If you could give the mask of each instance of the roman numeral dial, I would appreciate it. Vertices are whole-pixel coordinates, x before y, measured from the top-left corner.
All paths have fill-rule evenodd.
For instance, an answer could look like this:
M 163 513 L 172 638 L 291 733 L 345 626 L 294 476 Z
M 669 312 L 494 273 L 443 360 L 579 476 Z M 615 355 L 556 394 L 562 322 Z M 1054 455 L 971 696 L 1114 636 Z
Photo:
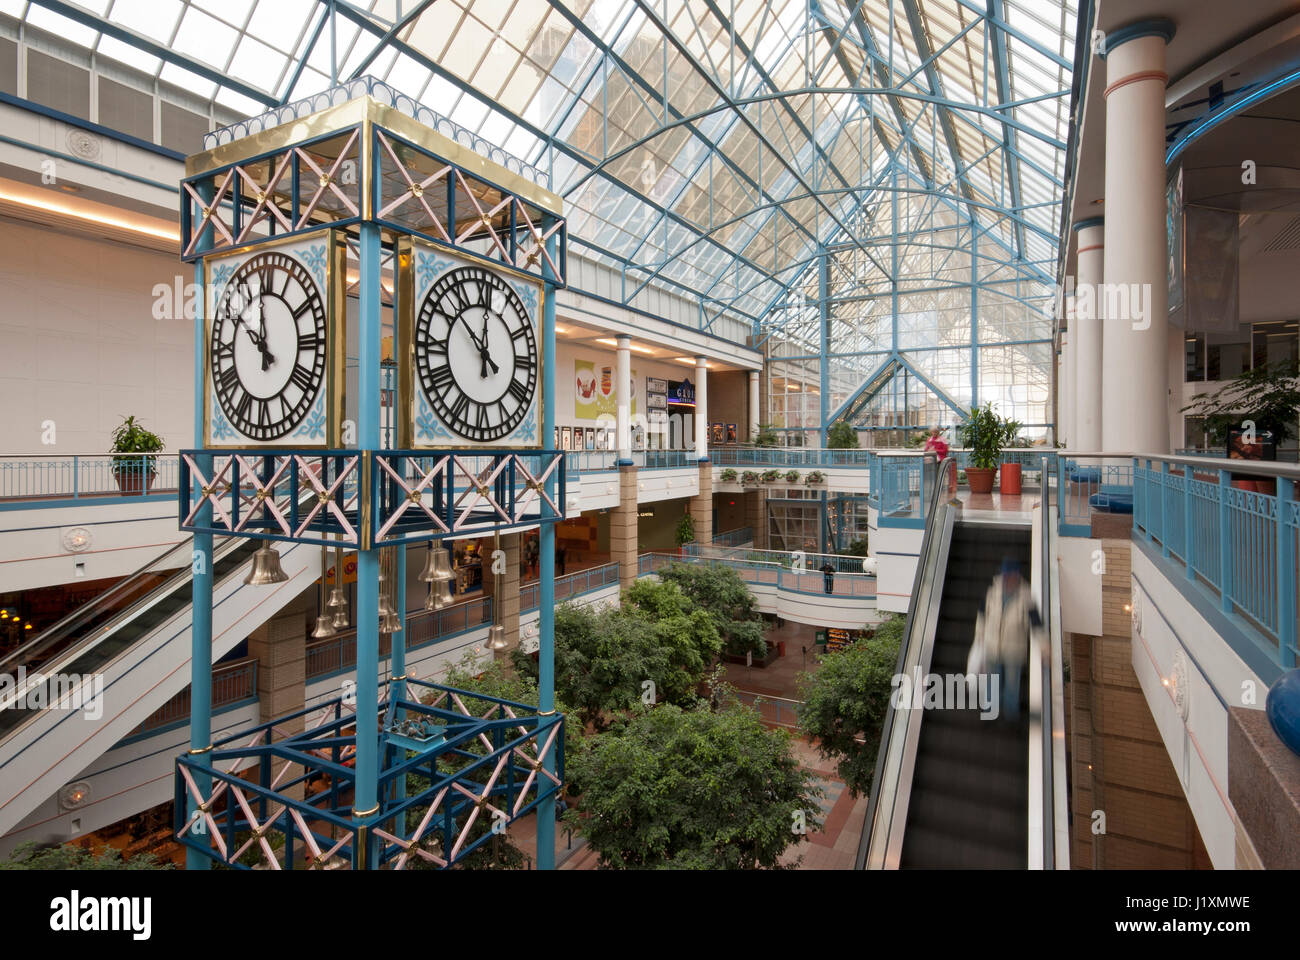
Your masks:
M 261 442 L 277 441 L 294 431 L 309 413 L 325 382 L 327 370 L 327 314 L 324 299 L 310 270 L 293 255 L 273 251 L 253 255 L 239 266 L 226 284 L 212 322 L 209 349 L 210 372 L 215 400 L 233 428 L 246 438 Z
M 474 442 L 495 442 L 510 436 L 534 407 L 538 386 L 539 355 L 535 325 L 516 289 L 507 279 L 481 267 L 460 267 L 439 277 L 421 301 L 414 328 L 415 366 L 423 394 L 443 424 L 456 435 Z

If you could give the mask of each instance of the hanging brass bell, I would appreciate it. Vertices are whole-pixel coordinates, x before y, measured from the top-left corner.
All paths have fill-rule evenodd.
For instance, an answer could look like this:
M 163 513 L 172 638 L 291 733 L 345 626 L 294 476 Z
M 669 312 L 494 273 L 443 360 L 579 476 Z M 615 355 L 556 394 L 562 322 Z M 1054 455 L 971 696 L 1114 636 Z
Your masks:
M 488 636 L 483 646 L 483 650 L 495 653 L 502 652 L 509 648 L 510 644 L 506 636 L 506 631 L 504 626 L 500 624 L 494 624 L 489 630 Z
M 243 581 L 244 585 L 258 585 L 282 583 L 286 582 L 290 579 L 281 566 L 279 553 L 269 543 L 259 548 L 254 554 L 249 573 Z
M 450 566 L 449 553 L 444 549 L 434 549 L 433 562 L 433 580 L 449 582 L 455 580 L 455 574 Z
M 440 548 L 431 546 L 426 555 L 426 562 L 419 575 L 419 580 L 426 582 L 431 582 L 435 580 L 436 576 L 436 564 L 435 557 L 437 553 L 442 552 Z
M 451 590 L 451 582 L 447 580 L 437 580 L 431 584 L 428 597 L 424 605 L 426 610 L 438 610 L 454 604 L 454 600 Z
M 379 630 L 382 633 L 392 634 L 401 630 L 401 617 L 394 611 L 390 610 L 389 612 L 381 613 L 380 619 Z
M 314 639 L 325 639 L 336 635 L 337 631 L 330 616 L 322 614 L 316 618 L 316 622 L 315 627 L 310 636 Z

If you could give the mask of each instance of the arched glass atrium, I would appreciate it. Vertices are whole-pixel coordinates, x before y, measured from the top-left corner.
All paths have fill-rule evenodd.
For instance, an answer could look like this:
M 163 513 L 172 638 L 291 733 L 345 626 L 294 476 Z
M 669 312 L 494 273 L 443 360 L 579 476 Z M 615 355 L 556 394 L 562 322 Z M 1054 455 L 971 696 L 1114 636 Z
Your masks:
M 990 401 L 1034 438 L 1046 438 L 1052 424 L 1053 284 L 1058 253 L 1077 3 L 1037 0 L 547 0 L 351 2 L 302 0 L 108 0 L 81 3 L 4 1 L 0 11 L 78 46 L 101 74 L 168 93 L 156 139 L 181 138 L 190 117 L 200 132 L 360 77 L 372 75 L 439 113 L 461 141 L 516 158 L 565 199 L 573 288 L 762 351 L 769 359 L 765 385 L 767 418 L 791 445 L 820 446 L 827 423 L 846 418 L 879 445 L 899 444 L 919 427 L 954 424 L 971 405 Z M 98 116 L 102 125 L 131 130 L 129 95 L 110 96 L 100 86 Z

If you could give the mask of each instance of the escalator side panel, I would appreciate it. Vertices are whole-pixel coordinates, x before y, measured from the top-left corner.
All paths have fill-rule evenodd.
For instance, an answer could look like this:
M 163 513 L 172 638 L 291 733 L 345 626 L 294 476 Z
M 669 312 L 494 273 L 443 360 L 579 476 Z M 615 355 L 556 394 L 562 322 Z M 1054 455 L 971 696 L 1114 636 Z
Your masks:
M 1022 709 L 1018 719 L 982 719 L 978 708 L 927 710 L 922 718 L 900 866 L 904 868 L 1025 868 L 1027 864 L 1028 798 L 1028 745 L 1027 674 L 1020 677 Z M 1031 537 L 1030 529 L 958 523 L 953 532 L 929 672 L 942 675 L 965 672 L 976 616 L 989 584 L 999 572 L 1004 555 L 1017 559 L 1027 578 L 1030 569 Z

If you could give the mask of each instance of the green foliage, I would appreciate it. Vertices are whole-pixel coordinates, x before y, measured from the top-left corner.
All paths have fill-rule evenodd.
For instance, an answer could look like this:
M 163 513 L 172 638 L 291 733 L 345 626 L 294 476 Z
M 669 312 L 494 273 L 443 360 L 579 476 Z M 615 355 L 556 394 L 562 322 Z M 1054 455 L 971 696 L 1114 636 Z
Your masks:
M 675 532 L 675 537 L 676 543 L 679 547 L 687 543 L 694 542 L 696 538 L 695 534 L 693 517 L 688 513 L 684 513 L 679 520 Z
M 734 482 L 737 478 L 737 471 L 733 468 L 727 468 L 720 472 L 719 478 L 721 482 Z
M 762 473 L 762 479 L 764 482 L 771 483 L 776 482 L 781 476 L 781 471 L 777 469 L 768 469 Z
M 760 424 L 758 434 L 753 440 L 754 445 L 762 447 L 774 447 L 778 445 L 780 439 L 778 434 L 770 424 Z
M 870 789 L 883 725 L 888 709 L 905 620 L 902 616 L 896 616 L 876 629 L 874 636 L 862 638 L 846 648 L 826 654 L 818 670 L 800 675 L 799 682 L 801 705 L 798 719 L 800 731 L 814 743 L 823 758 L 837 760 L 837 772 L 854 795 L 865 795 Z
M 1272 431 L 1280 443 L 1295 435 L 1297 421 L 1300 417 L 1300 383 L 1297 379 L 1297 365 L 1292 363 L 1279 362 L 1274 364 L 1255 367 L 1236 376 L 1212 393 L 1199 395 L 1181 411 L 1204 417 L 1210 441 L 1218 446 L 1226 443 L 1229 430 L 1242 428 L 1244 420 L 1253 420 L 1257 432 Z
M 754 485 L 758 483 L 760 479 L 759 474 L 755 471 L 744 471 L 741 478 L 742 485 Z
M 864 537 L 853 541 L 845 548 L 844 553 L 848 555 L 864 557 L 868 556 L 868 539 Z
M 1003 420 L 994 410 L 991 401 L 980 407 L 972 408 L 967 420 L 956 425 L 961 445 L 971 450 L 970 467 L 977 469 L 995 469 L 1001 461 L 1001 451 L 1006 434 L 1008 421 Z M 1016 424 L 1017 433 L 1020 427 Z
M 35 840 L 18 846 L 7 858 L 0 860 L 0 870 L 74 870 L 78 871 L 97 870 L 157 870 L 174 869 L 174 864 L 163 862 L 151 854 L 140 854 L 124 859 L 119 851 L 109 847 L 96 854 L 73 844 L 42 847 Z
M 804 482 L 808 485 L 815 485 L 824 483 L 826 479 L 825 474 L 821 471 L 814 470 L 805 475 Z
M 696 605 L 709 615 L 729 654 L 740 655 L 751 651 L 759 657 L 765 655 L 764 625 L 761 615 L 757 612 L 755 600 L 747 585 L 733 568 L 723 564 L 672 563 L 657 572 L 661 581 L 674 584 Z
M 608 718 L 640 707 L 646 680 L 653 682 L 656 701 L 693 704 L 695 691 L 709 664 L 721 650 L 722 640 L 710 617 L 672 584 L 641 581 L 628 591 L 624 606 L 597 608 L 567 604 L 557 607 L 555 621 L 555 656 L 557 696 L 576 711 L 581 726 L 590 723 L 601 726 Z M 513 659 L 521 672 L 535 678 L 536 666 L 531 657 L 517 652 Z
M 119 454 L 142 454 L 162 452 L 165 448 L 165 444 L 159 436 L 147 430 L 132 416 L 128 416 L 113 432 L 110 453 Z M 114 469 L 128 469 L 153 471 L 156 459 L 153 457 L 127 456 L 114 456 L 113 461 Z
M 822 794 L 791 754 L 787 732 L 765 728 L 754 709 L 735 706 L 716 712 L 663 706 L 631 718 L 589 741 L 569 763 L 568 774 L 582 794 L 581 809 L 565 815 L 599 855 L 604 867 L 624 869 L 738 869 L 779 868 L 779 859 L 791 843 L 805 838 L 792 830 L 797 810 L 803 810 L 809 832 L 821 826 L 816 798 Z
M 832 423 L 828 430 L 826 443 L 828 448 L 838 449 L 859 448 L 859 441 L 857 431 L 846 420 L 840 420 Z
M 799 478 L 799 473 L 795 470 L 790 470 L 785 473 L 784 477 L 787 483 L 791 483 L 792 484 L 798 482 Z
M 909 438 L 906 445 L 910 448 L 922 448 L 929 437 L 929 433 L 922 432 L 913 435 Z

